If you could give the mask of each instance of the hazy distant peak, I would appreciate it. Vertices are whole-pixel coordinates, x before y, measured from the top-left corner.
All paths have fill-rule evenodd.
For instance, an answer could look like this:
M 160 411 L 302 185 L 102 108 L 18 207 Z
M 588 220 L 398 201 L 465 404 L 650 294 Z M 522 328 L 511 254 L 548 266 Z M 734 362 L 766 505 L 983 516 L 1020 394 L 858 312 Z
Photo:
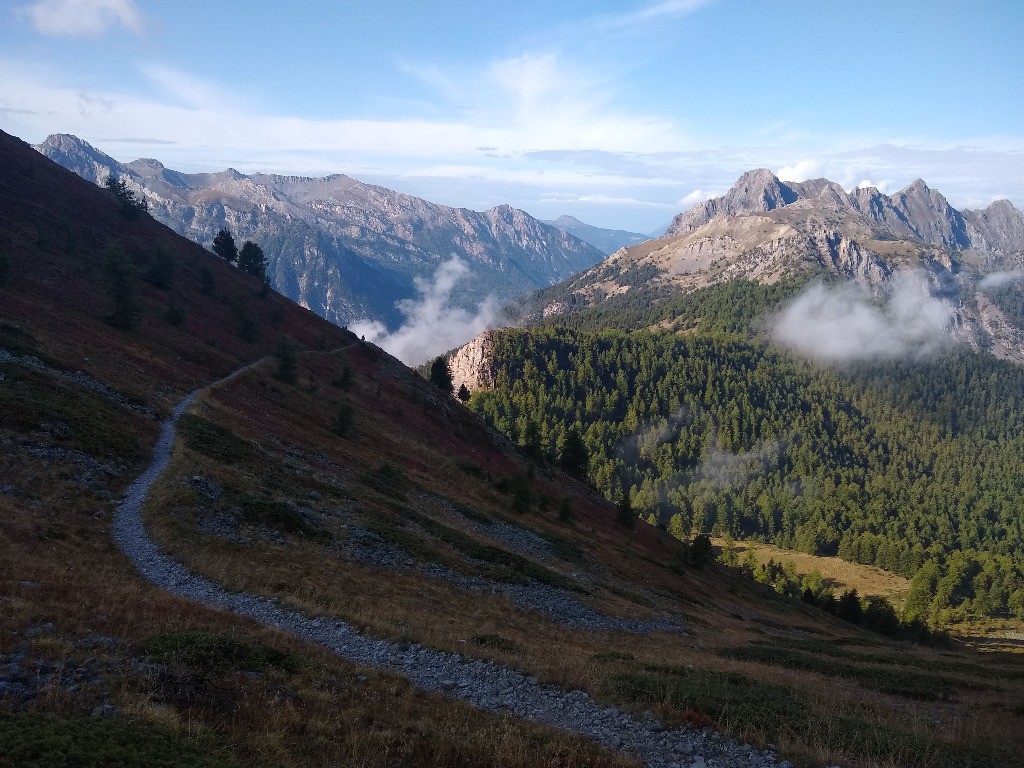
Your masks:
M 562 215 L 555 219 L 544 222 L 583 241 L 597 248 L 606 255 L 610 255 L 622 248 L 636 245 L 649 239 L 649 236 L 641 233 L 603 228 L 583 222 L 571 215 Z
M 584 223 L 575 217 L 570 215 L 562 215 L 548 222 L 549 223 L 560 228 L 566 228 L 583 225 L 586 226 Z

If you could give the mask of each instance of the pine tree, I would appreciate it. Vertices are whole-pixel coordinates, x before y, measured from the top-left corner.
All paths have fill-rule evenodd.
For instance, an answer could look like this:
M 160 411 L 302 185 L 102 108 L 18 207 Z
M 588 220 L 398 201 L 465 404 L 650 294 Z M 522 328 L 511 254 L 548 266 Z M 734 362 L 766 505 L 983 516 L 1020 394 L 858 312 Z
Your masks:
M 449 395 L 453 393 L 454 388 L 453 379 L 447 362 L 443 356 L 439 356 L 432 362 L 429 375 L 430 381 L 442 391 Z
M 625 488 L 617 506 L 616 519 L 616 523 L 627 528 L 632 528 L 635 526 L 636 516 L 633 510 L 629 490 Z
M 344 437 L 350 433 L 354 422 L 353 409 L 349 403 L 342 401 L 339 406 L 331 425 L 331 429 L 336 435 Z
M 570 427 L 558 441 L 557 451 L 559 464 L 566 472 L 578 478 L 582 478 L 586 476 L 589 464 L 589 454 L 581 436 L 575 427 Z
M 464 383 L 460 385 L 457 393 L 457 397 L 464 403 L 468 402 L 471 396 L 470 392 Z
M 275 351 L 275 356 L 277 363 L 277 368 L 276 377 L 283 382 L 294 385 L 298 379 L 298 367 L 297 358 L 294 347 L 288 339 L 282 339 L 279 343 Z
M 234 264 L 238 260 L 239 254 L 231 232 L 226 228 L 222 228 L 217 234 L 213 240 L 212 249 L 216 255 L 228 263 Z
M 106 253 L 103 265 L 104 288 L 114 305 L 113 313 L 105 320 L 112 326 L 122 330 L 129 330 L 133 328 L 138 318 L 139 311 L 135 296 L 135 285 L 136 275 L 134 265 L 130 257 L 119 249 L 112 249 Z
M 106 178 L 105 186 L 114 196 L 118 202 L 121 215 L 128 220 L 137 220 L 148 211 L 148 202 L 143 198 L 139 198 L 127 186 L 125 181 L 111 175 Z
M 267 260 L 262 250 L 257 244 L 247 240 L 243 245 L 238 255 L 238 265 L 239 269 L 262 280 L 266 280 Z

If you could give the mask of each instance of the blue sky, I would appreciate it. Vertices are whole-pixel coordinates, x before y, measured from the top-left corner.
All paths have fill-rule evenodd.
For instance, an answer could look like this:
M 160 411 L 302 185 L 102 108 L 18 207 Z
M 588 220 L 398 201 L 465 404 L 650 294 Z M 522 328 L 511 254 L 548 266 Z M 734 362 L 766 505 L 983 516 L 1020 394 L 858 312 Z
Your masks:
M 825 175 L 849 188 L 868 181 L 891 193 L 921 176 L 959 207 L 978 207 L 1005 196 L 1024 209 L 1024 4 L 1015 0 L 863 0 L 859 2 L 808 0 L 637 0 L 630 2 L 350 2 L 275 4 L 181 0 L 13 0 L 0 4 L 0 128 L 35 144 L 53 132 L 75 133 L 120 160 L 152 156 L 179 170 L 236 169 L 317 175 L 338 172 L 452 205 L 483 209 L 506 201 L 545 219 L 567 212 L 600 226 L 650 231 L 699 199 L 723 192 L 747 169 L 764 166 L 793 181 Z

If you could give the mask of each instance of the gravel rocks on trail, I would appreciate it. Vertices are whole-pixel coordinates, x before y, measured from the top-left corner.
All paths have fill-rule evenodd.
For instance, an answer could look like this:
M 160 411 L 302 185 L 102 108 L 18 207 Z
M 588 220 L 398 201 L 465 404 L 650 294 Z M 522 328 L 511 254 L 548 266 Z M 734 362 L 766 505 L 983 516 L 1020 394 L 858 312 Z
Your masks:
M 583 691 L 567 691 L 545 684 L 522 672 L 487 661 L 473 659 L 412 644 L 398 644 L 358 634 L 348 623 L 332 618 L 306 616 L 282 608 L 275 600 L 227 591 L 215 583 L 190 573 L 185 567 L 161 551 L 147 533 L 142 522 L 142 507 L 150 488 L 169 463 L 174 441 L 176 421 L 197 396 L 199 389 L 180 402 L 162 427 L 150 466 L 127 489 L 115 515 L 114 536 L 118 544 L 144 576 L 158 586 L 174 594 L 210 606 L 224 608 L 300 638 L 326 646 L 348 661 L 399 672 L 423 690 L 442 692 L 489 711 L 502 712 L 587 737 L 607 747 L 638 759 L 652 768 L 779 768 L 773 752 L 756 750 L 705 729 L 681 728 L 666 731 L 652 716 L 637 719 L 613 707 L 602 707 Z

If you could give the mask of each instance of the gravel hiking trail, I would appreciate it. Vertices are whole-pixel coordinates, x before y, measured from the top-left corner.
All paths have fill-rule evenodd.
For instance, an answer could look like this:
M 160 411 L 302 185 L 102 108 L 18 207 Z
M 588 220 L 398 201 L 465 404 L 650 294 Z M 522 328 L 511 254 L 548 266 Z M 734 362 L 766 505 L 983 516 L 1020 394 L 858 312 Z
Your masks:
M 188 571 L 183 565 L 161 551 L 148 534 L 142 521 L 142 509 L 152 485 L 166 468 L 172 455 L 178 420 L 203 390 L 223 384 L 261 363 L 261 359 L 185 396 L 163 423 L 149 466 L 127 489 L 115 512 L 114 540 L 147 580 L 175 595 L 213 607 L 225 609 L 301 639 L 322 645 L 351 662 L 401 673 L 420 689 L 441 692 L 492 712 L 499 712 L 587 737 L 608 748 L 622 752 L 654 768 L 792 768 L 787 761 L 778 762 L 774 752 L 757 750 L 709 730 L 684 727 L 667 730 L 649 713 L 638 719 L 614 707 L 603 707 L 584 692 L 545 685 L 524 672 L 490 662 L 407 643 L 393 643 L 359 633 L 344 621 L 327 617 L 310 617 L 283 608 L 274 600 L 229 591 Z

